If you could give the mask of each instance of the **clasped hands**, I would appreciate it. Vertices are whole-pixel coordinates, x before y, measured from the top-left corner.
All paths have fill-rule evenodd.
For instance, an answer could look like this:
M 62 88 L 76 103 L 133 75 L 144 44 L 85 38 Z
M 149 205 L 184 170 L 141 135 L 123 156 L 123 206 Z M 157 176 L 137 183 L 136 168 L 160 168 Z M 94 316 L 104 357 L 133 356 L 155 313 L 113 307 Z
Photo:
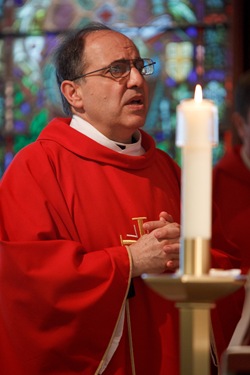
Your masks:
M 132 263 L 132 277 L 139 276 L 144 273 L 162 273 L 168 270 L 172 271 L 176 270 L 179 266 L 180 233 L 180 226 L 178 223 L 174 222 L 172 216 L 166 212 L 161 212 L 157 221 L 149 221 L 144 223 L 143 226 L 145 233 L 134 243 L 127 247 L 131 255 Z

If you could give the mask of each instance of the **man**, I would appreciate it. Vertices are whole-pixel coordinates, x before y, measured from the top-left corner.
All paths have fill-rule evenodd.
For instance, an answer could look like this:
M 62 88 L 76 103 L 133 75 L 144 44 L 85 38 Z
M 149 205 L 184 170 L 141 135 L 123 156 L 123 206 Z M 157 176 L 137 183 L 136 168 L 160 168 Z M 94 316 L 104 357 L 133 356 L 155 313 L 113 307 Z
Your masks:
M 219 209 L 224 229 L 227 233 L 229 239 L 238 245 L 241 253 L 242 267 L 246 273 L 250 267 L 250 246 L 249 229 L 250 207 L 250 72 L 248 71 L 241 76 L 235 90 L 235 106 L 233 116 L 233 124 L 238 136 L 240 143 L 235 144 L 232 149 L 224 155 L 214 168 L 213 181 L 213 191 L 214 199 Z
M 179 374 L 179 347 L 178 314 L 174 304 L 161 298 L 146 286 L 140 276 L 144 273 L 174 272 L 179 266 L 180 176 L 179 168 L 168 155 L 156 149 L 152 138 L 142 130 L 148 109 L 148 90 L 145 76 L 153 73 L 154 61 L 141 58 L 135 44 L 125 36 L 100 25 L 93 24 L 65 40 L 57 51 L 55 64 L 65 109 L 71 118 L 53 120 L 42 132 L 37 141 L 20 151 L 2 179 L 0 194 L 1 246 L 0 250 L 1 280 L 0 352 L 1 374 L 31 375 L 50 374 L 56 375 L 97 374 L 136 375 Z M 216 253 L 214 264 L 230 268 L 229 258 Z
M 240 259 L 241 259 L 241 268 L 243 273 L 248 273 L 250 266 L 250 250 L 249 228 L 250 206 L 250 70 L 241 76 L 236 86 L 234 98 L 234 110 L 232 118 L 233 122 L 233 133 L 236 133 L 234 138 L 234 144 L 231 150 L 227 152 L 215 166 L 213 172 L 213 199 L 217 207 L 224 232 L 227 233 L 228 240 L 237 245 Z M 234 322 L 236 322 L 242 307 L 242 297 L 239 293 L 235 305 L 239 308 L 238 313 L 231 315 L 235 315 Z M 227 342 L 232 335 L 235 324 L 230 323 L 228 328 L 224 325 L 224 334 L 228 337 Z M 229 300 L 228 311 L 231 310 L 231 305 Z M 227 310 L 225 303 L 222 309 Z

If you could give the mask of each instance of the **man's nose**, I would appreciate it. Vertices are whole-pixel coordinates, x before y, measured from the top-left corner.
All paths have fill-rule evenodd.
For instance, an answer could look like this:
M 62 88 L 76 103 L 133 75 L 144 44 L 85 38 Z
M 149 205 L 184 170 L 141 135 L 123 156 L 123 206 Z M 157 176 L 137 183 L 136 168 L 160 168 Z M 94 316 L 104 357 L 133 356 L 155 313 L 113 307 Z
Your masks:
M 141 86 L 144 82 L 144 78 L 143 76 L 137 68 L 132 64 L 131 67 L 130 73 L 128 79 L 128 86 Z

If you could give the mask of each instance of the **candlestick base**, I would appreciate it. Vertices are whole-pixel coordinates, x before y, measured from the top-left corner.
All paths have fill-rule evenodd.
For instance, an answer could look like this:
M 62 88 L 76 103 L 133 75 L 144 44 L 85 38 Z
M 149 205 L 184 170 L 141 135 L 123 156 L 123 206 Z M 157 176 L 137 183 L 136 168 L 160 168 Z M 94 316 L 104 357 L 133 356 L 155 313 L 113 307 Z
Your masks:
M 228 275 L 226 276 L 210 276 L 209 274 L 205 274 L 198 277 L 193 275 L 181 275 L 177 273 L 171 275 L 167 274 L 146 274 L 142 275 L 143 280 L 156 292 L 166 299 L 178 302 L 212 302 L 220 298 L 228 295 L 234 292 L 242 286 L 246 279 L 245 275 L 233 276 Z
M 228 276 L 212 276 L 208 274 L 199 276 L 176 274 L 171 275 L 167 274 L 155 275 L 157 274 L 145 274 L 141 276 L 149 287 L 164 298 L 177 302 L 176 305 L 180 312 L 180 328 L 181 335 L 180 339 L 181 345 L 181 375 L 210 375 L 210 309 L 214 307 L 214 301 L 222 297 L 224 297 L 234 292 L 244 285 L 246 277 L 242 275 L 236 276 L 226 275 Z

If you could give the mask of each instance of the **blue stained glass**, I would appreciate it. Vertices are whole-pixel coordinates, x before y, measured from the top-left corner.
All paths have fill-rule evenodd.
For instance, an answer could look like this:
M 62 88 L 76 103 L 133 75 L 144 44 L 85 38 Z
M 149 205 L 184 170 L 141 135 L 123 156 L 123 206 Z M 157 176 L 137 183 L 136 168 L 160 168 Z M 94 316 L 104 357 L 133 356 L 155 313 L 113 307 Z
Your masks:
M 172 133 L 170 117 L 171 117 L 171 108 L 169 100 L 167 98 L 163 98 L 160 103 L 159 110 L 160 108 L 160 114 L 162 125 L 162 139 L 160 140 L 168 139 L 171 137 L 171 133 Z
M 219 113 L 219 117 L 222 118 L 224 114 L 225 108 L 224 103 L 225 105 L 225 100 L 227 93 L 223 83 L 220 83 L 216 81 L 210 81 L 204 88 L 204 97 L 208 98 L 214 101 L 218 108 Z
M 15 5 L 18 6 L 23 6 L 26 1 L 27 0 L 14 0 Z
M 3 5 L 4 1 L 5 0 L 0 0 L 0 17 L 2 17 L 4 13 L 4 3 Z
M 204 77 L 206 81 L 216 80 L 219 81 L 224 81 L 226 77 L 226 72 L 223 70 L 217 70 L 213 69 L 204 73 Z
M 16 132 L 25 132 L 26 130 L 26 123 L 24 121 L 20 120 L 15 120 L 14 123 L 14 128 Z
M 205 67 L 208 68 L 214 65 L 221 69 L 225 66 L 225 55 L 223 49 L 219 49 L 218 46 L 209 46 L 207 49 L 205 59 Z
M 156 132 L 154 135 L 154 137 L 157 143 L 162 142 L 164 142 L 166 139 L 165 134 L 162 132 Z
M 162 52 L 164 48 L 164 44 L 160 41 L 156 41 L 153 45 L 153 47 L 156 53 L 160 53 Z
M 176 86 L 176 81 L 170 77 L 167 77 L 165 81 L 166 86 L 168 87 L 172 87 Z
M 31 107 L 29 103 L 25 102 L 26 103 L 22 103 L 20 108 L 22 113 L 24 114 L 24 115 L 29 113 L 31 109 Z
M 40 90 L 39 90 L 37 94 L 36 101 L 36 105 L 38 108 L 42 108 L 45 104 L 46 106 L 46 102 L 45 95 L 44 91 Z
M 189 80 L 187 81 L 191 83 L 189 84 L 193 84 L 193 85 L 198 82 L 198 76 L 195 70 L 192 70 L 189 75 L 187 79 Z
M 165 12 L 165 10 L 164 1 L 162 0 L 154 0 L 153 3 L 153 14 L 155 15 L 159 15 Z
M 224 5 L 224 0 L 206 0 L 206 5 L 209 7 L 220 9 L 223 9 Z
M 191 38 L 196 38 L 198 36 L 198 32 L 197 27 L 188 27 L 186 30 L 186 34 Z
M 6 152 L 5 154 L 4 165 L 4 169 L 8 169 L 7 168 L 13 159 L 14 156 L 12 152 Z

